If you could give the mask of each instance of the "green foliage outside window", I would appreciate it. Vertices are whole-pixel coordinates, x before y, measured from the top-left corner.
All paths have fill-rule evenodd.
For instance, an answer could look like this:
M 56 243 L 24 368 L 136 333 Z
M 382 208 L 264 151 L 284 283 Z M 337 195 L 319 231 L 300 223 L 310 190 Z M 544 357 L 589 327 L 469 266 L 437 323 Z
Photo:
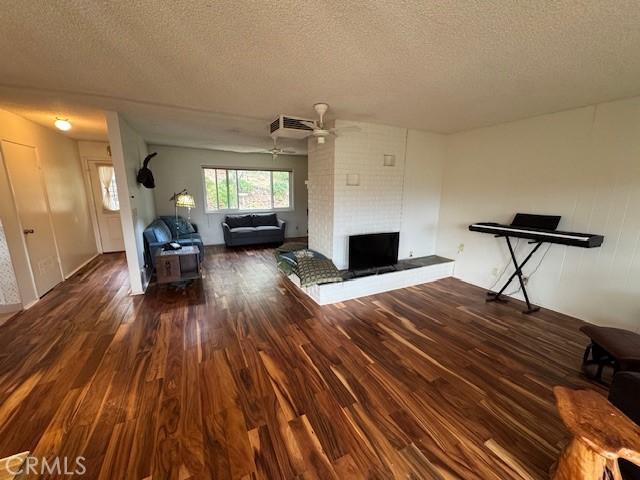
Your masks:
M 206 193 L 207 211 L 226 210 L 265 210 L 291 208 L 291 172 L 287 171 L 252 170 L 240 170 L 204 168 L 204 176 Z

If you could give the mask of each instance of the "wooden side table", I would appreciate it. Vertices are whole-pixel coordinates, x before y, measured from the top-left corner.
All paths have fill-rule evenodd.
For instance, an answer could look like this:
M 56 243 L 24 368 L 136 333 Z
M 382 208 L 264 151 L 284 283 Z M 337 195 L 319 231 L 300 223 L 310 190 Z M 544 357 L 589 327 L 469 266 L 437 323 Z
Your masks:
M 640 427 L 634 423 L 604 397 L 593 390 L 574 390 L 557 386 L 554 391 L 560 416 L 573 437 L 561 454 L 552 478 L 556 480 L 622 480 L 617 461 L 620 457 L 640 466 Z
M 201 278 L 200 264 L 199 259 L 199 249 L 194 246 L 184 246 L 180 249 L 176 250 L 160 250 L 156 255 L 156 270 L 157 282 L 161 284 L 172 283 L 182 283 Z

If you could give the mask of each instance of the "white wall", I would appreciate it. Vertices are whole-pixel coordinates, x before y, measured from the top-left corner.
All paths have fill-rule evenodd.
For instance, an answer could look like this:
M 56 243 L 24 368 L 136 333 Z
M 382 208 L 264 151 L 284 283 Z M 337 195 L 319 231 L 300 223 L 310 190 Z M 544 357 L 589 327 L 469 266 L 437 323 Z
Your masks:
M 60 254 L 63 273 L 67 277 L 89 260 L 97 253 L 77 145 L 75 141 L 14 114 L 0 109 L 0 139 L 35 147 L 42 170 L 52 216 L 53 228 Z M 22 300 L 23 305 L 28 305 L 37 300 L 37 296 L 28 263 L 26 248 L 9 185 L 7 171 L 3 161 L 0 157 L 0 217 L 4 225 L 5 234 Z
M 216 213 L 204 214 L 204 187 L 201 166 L 240 168 L 264 168 L 268 169 L 281 168 L 293 170 L 294 186 L 294 211 L 277 211 L 278 217 L 287 222 L 286 237 L 307 236 L 307 191 L 305 183 L 307 176 L 307 156 L 280 155 L 274 162 L 271 154 L 241 153 L 202 149 L 156 145 L 150 145 L 148 150 L 159 154 L 151 160 L 150 167 L 154 174 L 156 186 L 153 192 L 158 215 L 175 215 L 175 203 L 169 200 L 173 194 L 185 188 L 194 196 L 197 207 L 191 210 L 191 221 L 197 225 L 206 245 L 224 244 L 224 240 L 221 225 L 225 217 L 225 213 Z M 187 213 L 186 209 L 180 209 L 179 214 L 186 217 Z
M 436 242 L 440 205 L 442 178 L 446 152 L 446 137 L 443 135 L 409 129 L 407 137 L 406 158 L 404 176 L 402 208 L 400 235 L 399 258 L 417 257 L 431 255 L 436 252 Z
M 138 170 L 140 169 L 147 154 L 147 146 L 143 138 L 132 128 L 128 124 L 124 118 L 116 112 L 104 112 L 107 122 L 109 141 L 112 151 L 112 157 L 118 188 L 118 194 L 125 247 L 130 277 L 132 294 L 140 294 L 144 292 L 148 283 L 148 273 L 145 268 L 143 234 L 145 227 L 155 219 L 156 213 L 153 191 L 138 184 L 136 178 Z
M 503 240 L 468 231 L 468 224 L 480 221 L 509 222 L 515 212 L 563 215 L 559 229 L 606 235 L 602 248 L 587 249 L 554 245 L 528 286 L 533 302 L 546 307 L 603 325 L 613 325 L 640 330 L 640 141 L 640 97 L 552 114 L 449 136 L 437 244 L 438 254 L 456 259 L 456 277 L 487 288 L 496 281 L 494 272 L 502 268 L 509 259 Z M 544 253 L 545 245 L 532 260 L 524 274 L 530 273 Z M 520 242 L 519 257 L 531 246 Z

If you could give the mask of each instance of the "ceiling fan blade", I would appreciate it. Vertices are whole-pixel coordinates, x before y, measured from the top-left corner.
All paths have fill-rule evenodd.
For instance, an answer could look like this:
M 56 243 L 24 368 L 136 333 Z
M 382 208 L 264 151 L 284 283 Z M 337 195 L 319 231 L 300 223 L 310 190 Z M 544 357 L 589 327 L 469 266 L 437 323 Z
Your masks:
M 301 123 L 306 126 L 313 129 L 317 128 L 316 125 L 317 124 L 313 121 L 300 120 L 300 124 Z
M 291 149 L 285 149 L 281 151 L 281 153 L 290 154 L 296 154 L 296 151 Z

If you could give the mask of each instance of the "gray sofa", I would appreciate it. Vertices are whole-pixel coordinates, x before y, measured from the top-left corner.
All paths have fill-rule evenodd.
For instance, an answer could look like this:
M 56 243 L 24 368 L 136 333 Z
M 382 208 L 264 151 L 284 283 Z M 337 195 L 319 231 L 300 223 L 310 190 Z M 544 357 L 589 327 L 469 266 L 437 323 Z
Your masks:
M 275 213 L 262 214 L 228 215 L 222 225 L 223 233 L 226 246 L 236 246 L 277 243 L 280 244 L 284 242 L 286 225 L 286 222 L 278 219 Z

